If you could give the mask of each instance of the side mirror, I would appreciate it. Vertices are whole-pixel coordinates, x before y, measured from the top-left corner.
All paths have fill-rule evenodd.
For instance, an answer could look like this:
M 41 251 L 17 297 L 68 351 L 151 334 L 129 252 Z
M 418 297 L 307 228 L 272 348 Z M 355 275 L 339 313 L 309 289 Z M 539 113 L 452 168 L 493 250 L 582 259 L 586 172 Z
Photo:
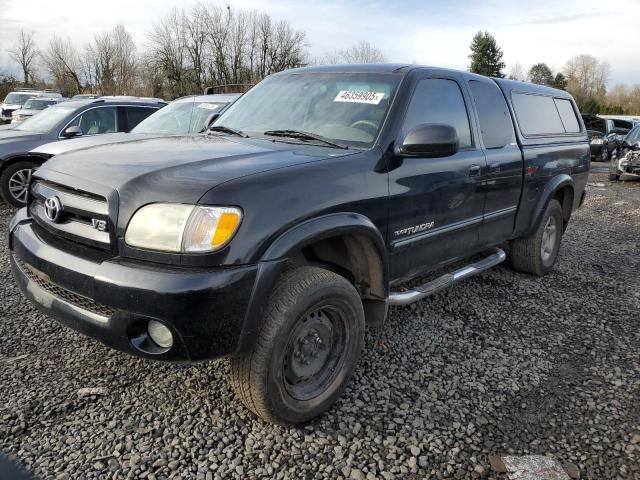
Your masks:
M 62 136 L 66 138 L 72 138 L 77 137 L 83 135 L 83 133 L 79 126 L 70 126 L 62 132 Z
M 459 149 L 459 140 L 456 129 L 450 125 L 440 124 L 420 124 L 407 133 L 402 140 L 396 147 L 396 154 L 400 156 L 407 157 L 439 158 L 451 156 L 457 153 Z

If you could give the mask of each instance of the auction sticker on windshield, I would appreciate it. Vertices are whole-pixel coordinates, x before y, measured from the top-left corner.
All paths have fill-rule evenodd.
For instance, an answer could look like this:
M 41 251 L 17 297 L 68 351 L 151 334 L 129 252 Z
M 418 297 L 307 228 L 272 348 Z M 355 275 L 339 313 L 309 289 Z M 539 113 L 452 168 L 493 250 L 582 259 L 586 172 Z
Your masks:
M 373 104 L 378 105 L 384 96 L 384 93 L 375 92 L 355 91 L 340 91 L 336 97 L 335 96 L 334 102 L 343 102 L 358 103 Z

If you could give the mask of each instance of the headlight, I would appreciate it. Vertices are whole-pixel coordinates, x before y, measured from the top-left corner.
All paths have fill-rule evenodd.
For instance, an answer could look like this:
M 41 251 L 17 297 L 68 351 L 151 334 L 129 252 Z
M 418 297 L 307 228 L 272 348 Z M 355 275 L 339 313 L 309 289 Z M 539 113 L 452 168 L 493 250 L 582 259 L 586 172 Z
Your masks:
M 603 144 L 603 139 L 599 138 L 594 138 L 593 140 L 592 138 L 590 143 L 595 145 L 599 145 Z
M 148 249 L 172 252 L 204 252 L 217 250 L 225 246 L 232 239 L 240 224 L 243 215 L 238 208 L 230 207 L 215 207 L 178 204 L 158 203 L 144 206 L 137 211 L 130 221 L 125 234 L 125 240 L 128 245 Z

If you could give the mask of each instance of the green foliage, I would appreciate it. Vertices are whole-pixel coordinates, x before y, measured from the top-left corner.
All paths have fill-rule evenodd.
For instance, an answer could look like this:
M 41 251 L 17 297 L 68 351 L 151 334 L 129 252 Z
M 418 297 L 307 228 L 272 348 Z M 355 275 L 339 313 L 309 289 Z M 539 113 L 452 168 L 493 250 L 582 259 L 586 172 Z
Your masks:
M 561 73 L 559 73 L 561 72 L 557 73 L 553 81 L 552 86 L 555 88 L 559 89 L 566 90 L 567 84 L 567 80 L 565 76 Z
M 578 105 L 582 114 L 596 114 L 601 113 L 601 107 L 599 103 L 593 98 L 588 98 L 582 105 Z
M 7 94 L 16 88 L 17 84 L 16 80 L 13 76 L 9 75 L 0 74 L 0 102 L 3 101 Z
M 488 32 L 479 31 L 474 37 L 471 46 L 471 53 L 468 57 L 472 60 L 469 69 L 471 72 L 487 76 L 494 77 L 505 78 L 501 70 L 505 68 L 505 64 L 502 60 L 503 56 L 502 50 L 498 45 L 494 37 Z
M 544 63 L 539 63 L 532 66 L 529 71 L 529 79 L 532 83 L 549 86 L 552 86 L 554 82 L 553 74 L 550 68 Z

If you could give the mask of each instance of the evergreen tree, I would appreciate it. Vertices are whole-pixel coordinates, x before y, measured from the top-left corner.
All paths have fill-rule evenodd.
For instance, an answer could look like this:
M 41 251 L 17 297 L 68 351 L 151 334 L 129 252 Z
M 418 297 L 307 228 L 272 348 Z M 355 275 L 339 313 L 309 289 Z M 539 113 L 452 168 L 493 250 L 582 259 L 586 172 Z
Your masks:
M 552 86 L 554 82 L 554 78 L 551 69 L 544 63 L 539 63 L 532 66 L 529 71 L 529 79 L 532 83 L 549 86 Z
M 560 89 L 565 90 L 567 86 L 567 80 L 563 74 L 559 72 L 560 73 L 557 73 L 553 81 L 553 82 L 552 86 L 558 89 Z
M 471 53 L 468 57 L 472 60 L 469 69 L 472 72 L 487 76 L 505 78 L 501 70 L 505 68 L 505 64 L 502 60 L 503 54 L 502 50 L 498 45 L 494 37 L 488 32 L 479 31 L 474 37 L 471 46 Z

